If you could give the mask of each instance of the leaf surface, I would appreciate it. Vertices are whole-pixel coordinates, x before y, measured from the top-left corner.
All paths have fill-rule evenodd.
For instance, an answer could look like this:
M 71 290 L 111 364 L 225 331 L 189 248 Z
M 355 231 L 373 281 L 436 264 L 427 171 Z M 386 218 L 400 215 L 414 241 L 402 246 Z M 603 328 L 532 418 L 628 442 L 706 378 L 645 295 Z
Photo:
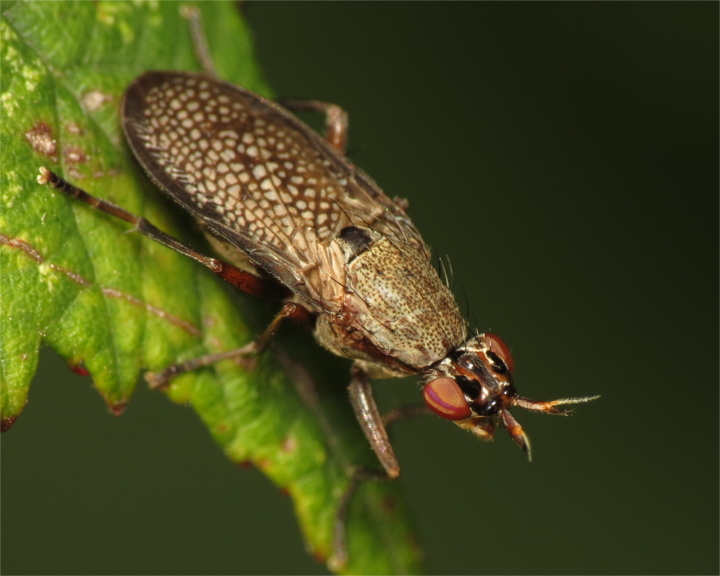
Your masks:
M 125 87 L 143 71 L 154 69 L 197 70 L 187 23 L 175 2 L 5 2 L 0 27 L 2 41 L 0 109 L 2 113 L 0 195 L 0 393 L 3 426 L 8 429 L 24 408 L 42 344 L 48 344 L 73 366 L 84 366 L 111 410 L 119 415 L 126 406 L 142 373 L 201 355 L 240 347 L 254 338 L 233 297 L 222 283 L 197 264 L 128 230 L 128 225 L 37 183 L 38 167 L 47 166 L 78 186 L 147 219 L 165 231 L 191 244 L 200 236 L 188 232 L 190 219 L 176 211 L 152 186 L 131 159 L 119 127 L 118 106 Z M 336 507 L 347 481 L 348 464 L 373 463 L 358 427 L 344 408 L 317 401 L 307 389 L 290 380 L 275 357 L 266 353 L 251 374 L 229 360 L 175 379 L 167 394 L 176 402 L 190 404 L 233 463 L 251 461 L 292 497 L 310 552 L 320 559 L 329 558 Z M 419 571 L 420 554 L 406 521 L 406 512 L 396 484 L 365 485 L 351 507 L 349 524 L 350 562 L 343 571 L 354 573 L 390 573 Z M 250 34 L 232 3 L 201 3 L 206 31 L 220 76 L 266 95 L 270 95 L 253 60 Z

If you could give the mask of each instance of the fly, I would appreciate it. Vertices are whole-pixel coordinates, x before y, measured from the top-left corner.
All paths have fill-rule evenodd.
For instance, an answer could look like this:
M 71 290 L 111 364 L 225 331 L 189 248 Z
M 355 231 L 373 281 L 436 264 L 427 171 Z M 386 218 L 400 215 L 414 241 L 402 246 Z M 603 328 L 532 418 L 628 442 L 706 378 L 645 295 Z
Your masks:
M 530 458 L 529 438 L 510 412 L 515 407 L 552 414 L 568 414 L 558 406 L 588 402 L 598 396 L 538 402 L 518 395 L 513 380 L 514 361 L 507 345 L 494 333 L 471 334 L 452 293 L 431 264 L 430 250 L 406 213 L 406 202 L 390 199 L 373 180 L 344 156 L 347 133 L 347 114 L 337 106 L 317 101 L 286 101 L 281 105 L 206 73 L 156 71 L 144 73 L 129 86 L 121 104 L 121 123 L 131 150 L 153 182 L 201 223 L 225 259 L 221 260 L 202 255 L 137 216 L 82 191 L 43 167 L 38 180 L 132 224 L 140 233 L 204 265 L 221 278 L 251 295 L 276 298 L 285 304 L 265 332 L 251 344 L 239 350 L 209 355 L 170 367 L 149 377 L 154 386 L 164 386 L 176 375 L 225 359 L 263 351 L 285 317 L 312 322 L 316 342 L 334 354 L 353 360 L 348 394 L 358 420 L 388 478 L 396 478 L 401 471 L 370 388 L 370 379 L 414 375 L 421 378 L 423 399 L 431 411 L 484 439 L 491 439 L 499 423 Z M 324 112 L 327 129 L 324 139 L 291 113 L 292 109 Z M 344 555 L 344 530 L 338 529 L 335 538 Z M 353 487 L 343 501 L 339 515 L 344 515 Z M 352 487 L 365 473 L 359 469 Z

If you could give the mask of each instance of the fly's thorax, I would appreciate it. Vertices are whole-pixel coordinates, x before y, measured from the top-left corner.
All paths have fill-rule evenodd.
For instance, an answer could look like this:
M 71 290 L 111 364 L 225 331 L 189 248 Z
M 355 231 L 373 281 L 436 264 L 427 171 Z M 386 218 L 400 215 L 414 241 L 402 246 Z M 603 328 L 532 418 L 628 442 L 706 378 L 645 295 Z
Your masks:
M 344 229 L 337 240 L 342 247 L 345 258 L 344 298 L 339 312 L 331 317 L 320 318 L 316 335 L 322 345 L 344 356 L 364 360 L 372 360 L 381 365 L 395 364 L 394 371 L 404 373 L 421 371 L 441 360 L 465 339 L 466 326 L 451 291 L 443 283 L 427 257 L 424 246 L 389 239 L 368 228 L 352 226 Z

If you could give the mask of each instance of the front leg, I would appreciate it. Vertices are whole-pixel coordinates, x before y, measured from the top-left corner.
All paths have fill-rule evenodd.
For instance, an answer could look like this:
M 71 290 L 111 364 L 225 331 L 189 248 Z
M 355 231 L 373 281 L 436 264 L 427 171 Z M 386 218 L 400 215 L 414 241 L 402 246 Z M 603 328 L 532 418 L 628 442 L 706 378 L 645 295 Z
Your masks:
M 346 564 L 348 556 L 347 549 L 347 514 L 350 503 L 363 482 L 372 480 L 379 481 L 391 480 L 400 475 L 400 468 L 372 393 L 368 373 L 357 361 L 352 367 L 350 384 L 348 388 L 351 402 L 357 419 L 365 435 L 383 467 L 384 471 L 372 469 L 364 466 L 355 467 L 352 471 L 348 485 L 339 503 L 334 530 L 333 555 L 329 564 L 333 570 L 339 570 Z
M 300 323 L 309 324 L 315 319 L 310 312 L 299 304 L 291 303 L 286 303 L 263 333 L 259 337 L 242 348 L 218 353 L 209 354 L 186 361 L 182 363 L 171 365 L 158 373 L 148 372 L 145 376 L 146 381 L 150 384 L 151 388 L 166 389 L 172 379 L 182 374 L 228 359 L 238 360 L 253 355 L 259 355 L 267 348 L 284 319 L 291 318 Z
M 352 368 L 352 376 L 349 388 L 350 399 L 356 416 L 366 437 L 388 475 L 392 480 L 400 475 L 399 463 L 391 445 L 380 414 L 373 396 L 369 377 L 365 369 L 356 362 Z

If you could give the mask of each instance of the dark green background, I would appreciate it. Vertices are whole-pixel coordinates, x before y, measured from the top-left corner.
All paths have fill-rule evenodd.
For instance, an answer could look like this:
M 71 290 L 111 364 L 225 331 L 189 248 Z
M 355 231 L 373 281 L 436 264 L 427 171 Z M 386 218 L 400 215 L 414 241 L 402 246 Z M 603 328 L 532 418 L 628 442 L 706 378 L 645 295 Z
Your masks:
M 245 7 L 269 82 L 279 95 L 323 99 L 341 104 L 350 112 L 352 160 L 371 174 L 390 195 L 409 197 L 413 219 L 435 251 L 451 256 L 457 295 L 480 329 L 499 332 L 515 351 L 517 387 L 523 395 L 541 399 L 602 393 L 602 400 L 579 408 L 572 420 L 514 411 L 533 441 L 535 460 L 530 465 L 502 431 L 493 444 L 483 444 L 438 418 L 403 423 L 393 432 L 406 488 L 427 548 L 429 572 L 444 573 L 718 573 L 718 144 L 718 5 L 714 3 L 353 3 L 254 3 Z M 237 469 L 226 461 L 194 414 L 141 387 L 122 418 L 111 417 L 87 379 L 74 375 L 48 350 L 25 411 L 2 443 L 2 568 L 4 573 L 241 573 L 322 572 L 324 568 L 307 557 L 287 499 L 255 470 Z M 307 344 L 291 328 L 285 342 L 345 384 L 348 365 Z M 421 399 L 412 380 L 381 382 L 376 388 L 384 406 Z M 62 406 L 74 403 L 81 407 L 69 414 Z

